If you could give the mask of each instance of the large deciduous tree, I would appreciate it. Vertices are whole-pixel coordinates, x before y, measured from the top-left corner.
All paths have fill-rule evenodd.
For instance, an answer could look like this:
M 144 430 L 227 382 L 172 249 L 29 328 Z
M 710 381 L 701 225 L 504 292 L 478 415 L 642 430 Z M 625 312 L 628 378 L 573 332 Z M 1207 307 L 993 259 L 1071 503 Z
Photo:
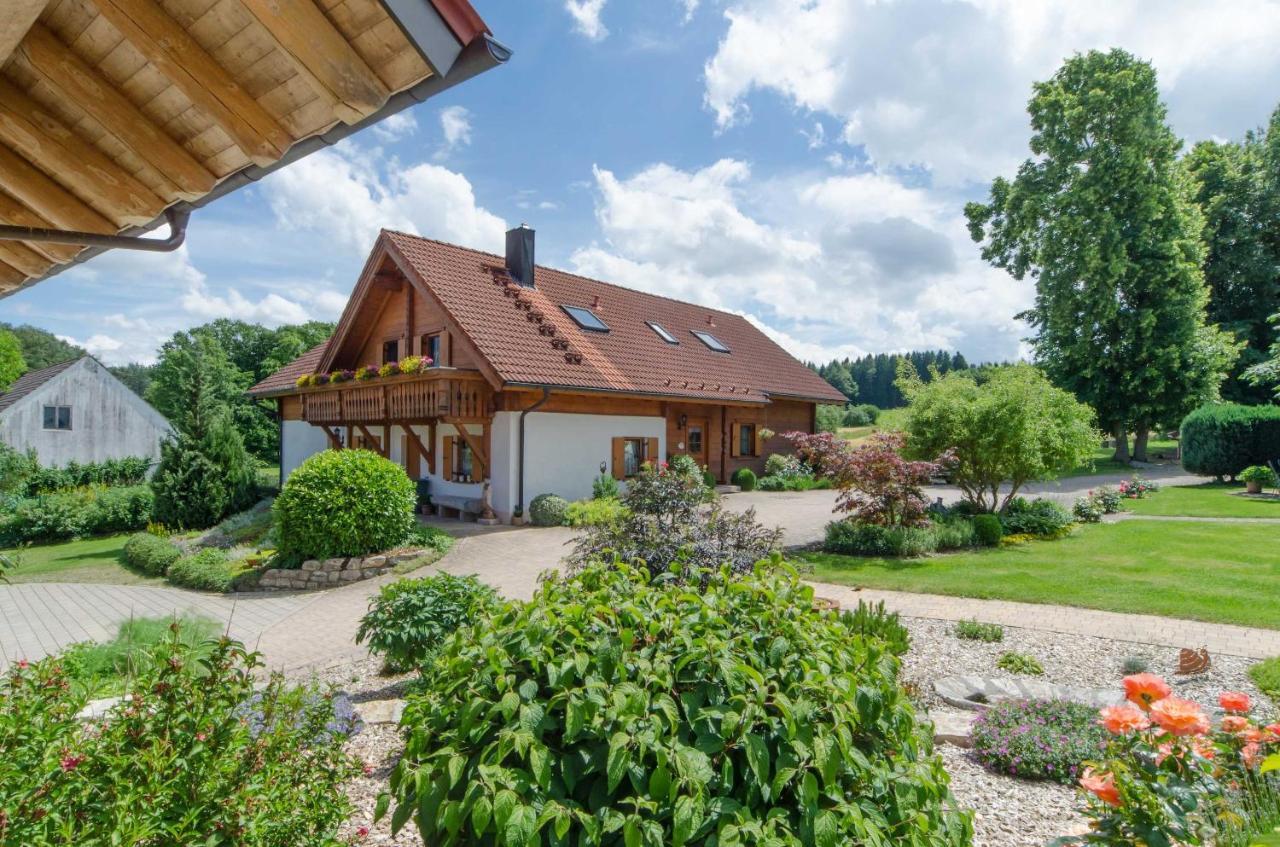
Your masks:
M 27 371 L 27 364 L 24 359 L 18 339 L 9 331 L 0 329 L 0 393 L 7 391 L 14 381 Z
M 991 369 L 988 380 L 980 386 L 970 373 L 960 372 L 937 376 L 927 384 L 904 362 L 898 383 L 909 402 L 905 422 L 907 456 L 925 459 L 947 454 L 949 475 L 967 501 L 984 511 L 1003 511 L 1027 482 L 1052 478 L 1087 461 L 1099 440 L 1093 410 L 1076 400 L 1069 392 L 1053 386 L 1039 370 L 1026 364 Z
M 1226 333 L 1206 323 L 1207 290 L 1202 273 L 1201 216 L 1192 201 L 1189 182 L 1176 160 L 1180 142 L 1167 125 L 1152 66 L 1120 50 L 1082 54 L 1069 59 L 1051 80 L 1036 84 L 1028 108 L 1032 123 L 1031 154 L 1013 180 L 995 179 L 987 203 L 970 203 L 966 208 L 972 238 L 982 244 L 982 257 L 1020 279 L 1030 276 L 1036 281 L 1036 303 L 1024 316 L 1035 330 L 1032 345 L 1036 359 L 1055 384 L 1073 392 L 1097 411 L 1101 424 L 1117 438 L 1117 459 L 1128 461 L 1128 432 L 1139 433 L 1134 456 L 1145 459 L 1145 433 L 1154 425 L 1176 421 L 1205 400 L 1213 398 L 1237 350 Z

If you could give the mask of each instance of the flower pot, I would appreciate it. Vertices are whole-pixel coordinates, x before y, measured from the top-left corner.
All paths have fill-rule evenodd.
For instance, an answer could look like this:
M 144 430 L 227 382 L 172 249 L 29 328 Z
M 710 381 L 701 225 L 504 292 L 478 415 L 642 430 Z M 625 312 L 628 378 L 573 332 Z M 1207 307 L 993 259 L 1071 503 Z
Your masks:
M 1251 480 L 1246 482 L 1246 493 L 1251 494 L 1262 494 L 1262 482 L 1259 480 Z
M 516 526 L 521 526 L 525 524 L 525 518 L 521 515 L 513 515 L 511 519 L 511 525 Z

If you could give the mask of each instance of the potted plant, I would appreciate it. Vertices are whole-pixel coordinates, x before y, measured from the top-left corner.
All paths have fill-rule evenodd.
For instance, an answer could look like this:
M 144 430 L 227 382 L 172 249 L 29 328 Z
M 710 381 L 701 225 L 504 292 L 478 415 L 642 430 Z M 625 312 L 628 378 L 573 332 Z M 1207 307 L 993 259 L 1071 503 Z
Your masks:
M 1239 478 L 1246 483 L 1246 493 L 1251 494 L 1262 494 L 1264 487 L 1277 487 L 1277 475 L 1270 467 L 1255 465 L 1247 468 L 1239 474 Z
M 520 526 L 525 524 L 522 507 L 516 506 L 513 511 L 511 522 L 513 526 Z

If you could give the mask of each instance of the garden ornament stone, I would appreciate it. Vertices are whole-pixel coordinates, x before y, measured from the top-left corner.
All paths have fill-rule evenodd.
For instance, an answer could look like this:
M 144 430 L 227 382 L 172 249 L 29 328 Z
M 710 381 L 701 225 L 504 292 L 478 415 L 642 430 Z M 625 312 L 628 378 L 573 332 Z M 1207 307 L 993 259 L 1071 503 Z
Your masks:
M 1207 648 L 1203 646 L 1197 650 L 1186 648 L 1180 649 L 1177 675 L 1190 675 L 1204 673 L 1210 670 L 1212 665 Z

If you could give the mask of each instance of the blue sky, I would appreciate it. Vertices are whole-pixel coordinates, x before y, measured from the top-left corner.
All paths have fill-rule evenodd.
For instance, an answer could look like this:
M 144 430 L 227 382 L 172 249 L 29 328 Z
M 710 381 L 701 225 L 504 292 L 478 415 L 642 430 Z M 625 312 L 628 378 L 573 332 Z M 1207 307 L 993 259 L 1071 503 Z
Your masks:
M 538 261 L 600 278 L 744 313 L 795 354 L 809 358 L 917 348 L 951 347 L 978 361 L 1019 356 L 1026 329 L 1012 317 L 1030 304 L 1032 288 L 984 265 L 964 229 L 961 207 L 1026 156 L 1029 87 L 1077 50 L 1121 46 L 1155 62 L 1173 128 L 1187 140 L 1236 137 L 1264 121 L 1280 97 L 1280 2 L 1167 0 L 1155 16 L 1141 0 L 952 0 L 643 0 L 472 0 L 499 39 L 515 50 L 512 61 L 334 149 L 312 157 L 193 216 L 187 246 L 176 256 L 113 252 L 0 302 L 0 320 L 32 323 L 79 342 L 109 363 L 153 360 L 157 345 L 175 331 L 222 316 L 276 324 L 338 315 L 380 225 L 497 251 L 505 228 L 525 221 L 537 230 Z

